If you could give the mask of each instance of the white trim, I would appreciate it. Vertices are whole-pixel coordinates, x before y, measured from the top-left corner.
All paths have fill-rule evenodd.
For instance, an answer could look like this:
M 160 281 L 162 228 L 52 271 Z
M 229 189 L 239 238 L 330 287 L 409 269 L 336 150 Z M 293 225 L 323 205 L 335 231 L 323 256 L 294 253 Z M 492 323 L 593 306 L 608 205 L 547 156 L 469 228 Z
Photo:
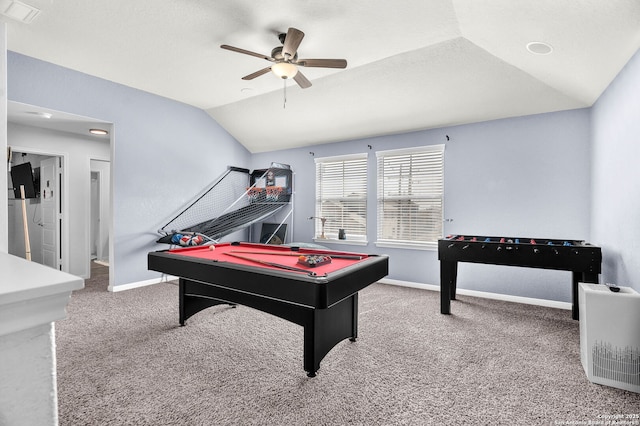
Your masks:
M 141 281 L 126 284 L 115 286 L 109 285 L 108 291 L 115 292 L 134 289 L 135 288 L 143 287 L 156 284 L 170 281 L 180 279 L 176 276 L 167 275 L 163 275 L 158 278 Z
M 0 23 L 0 126 L 0 150 L 2 157 L 10 146 L 8 143 L 8 122 L 7 117 L 8 113 L 7 80 L 7 58 L 8 54 L 7 47 L 7 25 L 4 21 Z M 8 237 L 8 203 L 4 200 L 8 200 L 9 191 L 7 190 L 8 186 L 8 163 L 2 163 L 5 164 L 0 172 L 0 193 L 3 194 L 3 200 L 0 209 L 0 228 L 2 231 L 0 234 L 0 252 L 8 253 Z
M 488 299 L 526 304 L 559 309 L 568 310 L 572 310 L 572 304 L 568 302 L 563 302 L 544 299 L 530 298 L 526 297 L 509 295 L 464 289 L 457 289 L 456 294 Z M 402 286 L 440 292 L 440 286 L 438 285 L 418 283 L 384 278 L 378 281 L 378 282 L 382 284 Z
M 109 240 L 108 245 L 109 273 L 109 287 L 115 287 L 115 246 L 114 242 L 115 238 L 115 220 L 114 195 L 115 181 L 114 174 L 115 146 L 115 134 L 116 132 L 115 123 L 111 123 L 109 148 L 110 148 L 108 162 L 109 160 L 109 210 L 108 214 L 109 218 L 108 235 Z
M 445 148 L 445 144 L 437 144 L 435 145 L 427 145 L 416 147 L 387 150 L 380 151 L 376 151 L 376 156 L 378 157 L 392 155 L 404 155 L 414 153 L 420 153 L 428 151 L 440 151 L 444 152 Z
M 369 243 L 365 240 L 346 239 L 344 240 L 328 238 L 324 239 L 318 238 L 314 238 L 313 240 L 314 242 L 319 244 L 323 243 L 332 244 L 352 245 L 361 246 L 365 246 Z
M 438 247 L 437 246 L 437 242 L 412 243 L 406 242 L 380 241 L 376 241 L 374 244 L 378 247 L 390 248 L 409 249 L 417 250 L 436 251 Z
M 314 158 L 315 163 L 333 162 L 340 161 L 358 160 L 363 159 L 368 159 L 368 153 L 359 153 L 335 156 Z
M 568 302 L 564 302 L 510 295 L 463 289 L 457 289 L 456 293 L 460 295 L 511 302 L 539 306 L 567 310 L 572 310 L 572 304 Z M 113 289 L 110 285 L 108 290 L 114 292 L 122 291 L 180 279 L 176 276 L 164 275 L 161 277 L 117 286 Z M 420 283 L 384 278 L 377 283 L 388 285 L 392 285 L 439 292 L 441 286 L 432 284 Z

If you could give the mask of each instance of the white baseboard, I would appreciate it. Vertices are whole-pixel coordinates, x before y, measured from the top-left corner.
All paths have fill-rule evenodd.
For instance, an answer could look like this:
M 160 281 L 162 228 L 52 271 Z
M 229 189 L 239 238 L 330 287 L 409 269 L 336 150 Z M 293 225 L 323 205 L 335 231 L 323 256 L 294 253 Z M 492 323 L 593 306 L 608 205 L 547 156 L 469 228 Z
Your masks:
M 482 298 L 519 303 L 568 310 L 572 310 L 572 304 L 567 302 L 562 302 L 550 300 L 524 297 L 470 290 L 457 288 L 456 293 L 458 295 L 464 295 Z M 416 288 L 432 291 L 440 292 L 440 285 L 426 284 L 397 280 L 384 278 L 378 281 L 379 283 L 393 285 Z
M 108 290 L 112 292 L 117 292 L 151 285 L 160 283 L 180 279 L 176 276 L 164 275 L 160 277 L 153 279 L 136 282 L 115 286 L 109 285 Z
M 463 289 L 457 289 L 456 293 L 459 295 L 465 295 L 475 297 L 526 304 L 568 310 L 572 309 L 571 303 L 509 295 L 471 290 Z M 111 287 L 110 285 L 107 291 L 117 292 L 179 279 L 179 277 L 175 276 L 163 275 L 163 277 Z M 401 286 L 415 288 L 432 291 L 440 291 L 440 285 L 427 284 L 384 278 L 377 282 L 383 284 Z

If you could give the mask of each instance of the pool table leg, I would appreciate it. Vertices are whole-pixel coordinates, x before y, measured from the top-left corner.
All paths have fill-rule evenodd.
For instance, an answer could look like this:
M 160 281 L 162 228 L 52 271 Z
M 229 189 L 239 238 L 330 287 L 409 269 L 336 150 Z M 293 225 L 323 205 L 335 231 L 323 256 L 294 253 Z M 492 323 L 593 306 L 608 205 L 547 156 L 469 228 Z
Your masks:
M 352 334 L 349 340 L 354 343 L 357 339 L 358 317 L 358 292 L 351 297 L 352 305 Z
M 304 326 L 304 355 L 303 364 L 308 377 L 315 377 L 321 361 L 334 346 L 346 338 L 354 342 L 357 337 L 358 294 L 356 293 L 325 309 L 312 309 Z

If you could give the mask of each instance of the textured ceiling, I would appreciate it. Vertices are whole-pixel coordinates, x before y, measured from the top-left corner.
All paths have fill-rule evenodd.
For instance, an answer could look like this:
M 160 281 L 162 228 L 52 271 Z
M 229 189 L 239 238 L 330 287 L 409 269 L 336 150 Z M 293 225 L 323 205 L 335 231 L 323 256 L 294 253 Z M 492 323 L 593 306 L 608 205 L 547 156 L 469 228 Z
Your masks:
M 6 18 L 9 50 L 203 108 L 252 153 L 516 116 L 591 106 L 640 46 L 640 0 L 403 0 L 399 1 L 351 0 L 302 1 L 298 0 L 135 0 L 21 0 L 42 10 L 30 25 Z M 298 50 L 300 58 L 344 58 L 349 62 L 346 69 L 300 68 L 314 86 L 304 90 L 288 80 L 284 106 L 284 81 L 269 73 L 248 82 L 240 78 L 270 65 L 269 61 L 219 48 L 222 43 L 267 55 L 280 44 L 276 35 L 293 26 L 307 33 Z M 550 55 L 534 55 L 525 48 L 530 41 L 548 42 L 554 49 Z M 10 0 L 0 0 L 2 11 Z

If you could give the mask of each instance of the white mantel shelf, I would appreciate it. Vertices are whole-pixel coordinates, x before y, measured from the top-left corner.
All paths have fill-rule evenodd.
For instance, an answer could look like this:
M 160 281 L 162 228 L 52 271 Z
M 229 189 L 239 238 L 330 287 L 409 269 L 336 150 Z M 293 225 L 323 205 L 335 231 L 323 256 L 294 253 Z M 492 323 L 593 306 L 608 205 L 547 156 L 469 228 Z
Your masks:
M 84 288 L 84 279 L 6 253 L 0 253 L 0 336 L 31 328 L 65 318 L 66 314 L 65 310 L 72 291 Z

